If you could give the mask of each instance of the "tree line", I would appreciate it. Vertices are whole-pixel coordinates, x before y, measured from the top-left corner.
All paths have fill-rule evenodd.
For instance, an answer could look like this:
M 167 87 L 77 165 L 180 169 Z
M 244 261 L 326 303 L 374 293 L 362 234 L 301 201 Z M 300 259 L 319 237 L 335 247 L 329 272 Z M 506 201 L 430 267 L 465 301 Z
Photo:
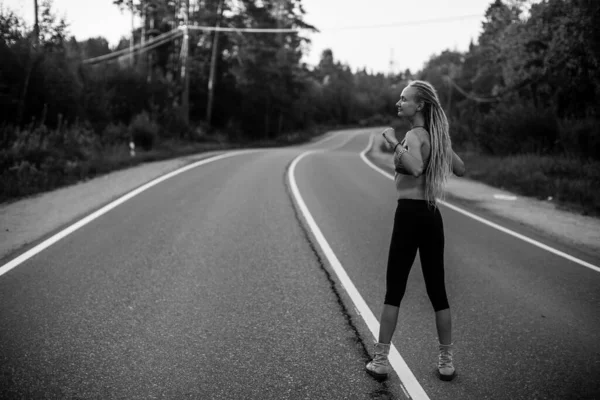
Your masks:
M 487 9 L 482 32 L 477 43 L 472 43 L 466 53 L 448 51 L 431 58 L 419 75 L 438 87 L 457 140 L 469 142 L 487 153 L 503 155 L 510 154 L 565 154 L 572 157 L 600 159 L 600 3 L 586 0 L 546 0 L 532 5 L 527 15 L 523 13 L 523 1 L 504 2 L 496 0 Z
M 525 0 L 494 0 L 487 8 L 481 33 L 465 52 L 447 50 L 432 56 L 420 71 L 385 74 L 353 69 L 335 59 L 333 50 L 323 51 L 318 65 L 311 67 L 301 61 L 310 43 L 305 34 L 319 30 L 304 19 L 302 0 L 191 0 L 189 24 L 244 28 L 297 28 L 299 33 L 190 32 L 189 60 L 190 86 L 190 123 L 182 116 L 181 35 L 133 58 L 124 57 L 88 65 L 82 61 L 130 47 L 130 38 L 124 38 L 113 50 L 102 37 L 79 41 L 69 35 L 68 23 L 55 15 L 50 0 L 42 1 L 39 26 L 37 34 L 14 13 L 5 8 L 0 11 L 0 89 L 0 143 L 2 180 L 15 187 L 27 182 L 32 185 L 51 185 L 51 169 L 67 175 L 91 158 L 101 158 L 107 149 L 133 142 L 147 150 L 164 141 L 199 141 L 219 132 L 233 141 L 273 140 L 297 132 L 308 132 L 320 126 L 354 126 L 397 125 L 394 106 L 404 85 L 411 79 L 426 79 L 436 87 L 451 124 L 451 135 L 455 144 L 490 154 L 563 154 L 580 159 L 600 159 L 600 5 L 593 0 L 546 0 L 529 6 Z M 115 7 L 144 16 L 146 23 L 133 33 L 135 43 L 171 31 L 181 24 L 183 0 L 114 0 Z M 214 102 L 210 127 L 206 122 L 213 45 L 215 49 Z

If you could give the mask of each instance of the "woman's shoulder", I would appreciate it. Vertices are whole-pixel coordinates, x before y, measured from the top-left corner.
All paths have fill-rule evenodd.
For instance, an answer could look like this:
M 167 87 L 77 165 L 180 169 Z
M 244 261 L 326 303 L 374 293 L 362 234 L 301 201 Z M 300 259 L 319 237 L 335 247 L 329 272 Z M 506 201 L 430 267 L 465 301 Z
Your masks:
M 409 130 L 408 132 L 421 133 L 428 133 L 428 131 L 425 127 L 419 126 L 417 127 L 415 127 Z
M 416 127 L 411 129 L 406 133 L 405 138 L 409 135 L 413 135 L 419 139 L 421 141 L 429 141 L 429 132 L 423 127 Z

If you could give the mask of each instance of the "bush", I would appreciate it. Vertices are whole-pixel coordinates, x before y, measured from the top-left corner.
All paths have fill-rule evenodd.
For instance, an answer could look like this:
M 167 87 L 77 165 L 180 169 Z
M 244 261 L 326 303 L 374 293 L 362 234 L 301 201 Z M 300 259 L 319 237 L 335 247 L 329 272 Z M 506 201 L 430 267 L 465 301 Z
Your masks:
M 548 110 L 537 109 L 531 106 L 515 103 L 509 105 L 501 104 L 484 116 L 476 128 L 474 134 L 475 139 L 480 148 L 490 154 L 504 155 L 530 153 L 541 154 L 553 151 L 556 147 L 558 135 L 558 123 L 553 113 Z
M 135 116 L 129 127 L 132 138 L 136 146 L 141 148 L 146 151 L 151 150 L 158 138 L 159 127 L 155 122 L 150 119 L 148 113 L 143 112 Z
M 93 171 L 87 171 L 88 160 L 95 157 L 101 149 L 98 138 L 90 128 L 86 126 L 76 124 L 71 126 L 61 126 L 56 129 L 50 129 L 44 125 L 36 127 L 31 126 L 23 130 L 12 127 L 3 127 L 2 135 L 11 135 L 14 139 L 12 145 L 8 148 L 0 151 L 0 201 L 52 189 L 63 184 L 77 181 L 89 175 L 93 175 Z
M 110 123 L 105 128 L 102 133 L 102 144 L 109 146 L 127 143 L 131 140 L 131 136 L 129 130 L 125 125 L 120 123 L 116 124 Z
M 589 214 L 600 215 L 600 191 L 594 189 L 600 186 L 600 162 L 583 162 L 579 159 L 560 156 L 541 156 L 534 154 L 525 154 L 504 157 L 487 155 L 474 152 L 460 153 L 467 167 L 466 176 L 494 186 L 506 189 L 522 195 L 537 197 L 544 200 L 550 197 L 564 204 L 573 206 L 580 211 Z
M 181 108 L 175 108 L 171 110 L 165 110 L 160 118 L 159 117 L 160 126 L 163 127 L 165 134 L 169 135 L 169 137 L 183 139 L 190 138 L 192 131 L 190 125 L 186 122 L 183 114 Z
M 591 118 L 577 121 L 565 120 L 561 121 L 559 125 L 559 144 L 564 153 L 570 156 L 577 156 L 583 158 L 591 158 L 596 160 L 600 160 L 600 120 Z
M 460 117 L 454 116 L 448 116 L 449 122 L 450 135 L 453 147 L 458 148 L 463 148 L 475 145 L 476 143 L 476 137 L 474 133 L 476 130 L 475 126 L 477 121 L 477 116 L 476 111 L 467 109 L 463 110 L 462 109 Z

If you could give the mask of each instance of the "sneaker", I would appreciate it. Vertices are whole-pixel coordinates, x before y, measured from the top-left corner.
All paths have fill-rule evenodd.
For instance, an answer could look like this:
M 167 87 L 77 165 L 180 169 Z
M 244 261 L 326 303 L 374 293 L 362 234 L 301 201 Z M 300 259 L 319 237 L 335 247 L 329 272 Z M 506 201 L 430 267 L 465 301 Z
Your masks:
M 374 351 L 375 355 L 373 359 L 366 365 L 366 369 L 369 374 L 378 379 L 385 379 L 391 371 L 391 366 L 389 362 L 388 357 L 390 349 L 390 344 L 375 343 L 375 347 Z
M 444 381 L 450 381 L 454 378 L 456 374 L 455 369 L 453 365 L 453 344 L 447 345 L 439 344 L 439 353 L 438 370 L 440 379 Z

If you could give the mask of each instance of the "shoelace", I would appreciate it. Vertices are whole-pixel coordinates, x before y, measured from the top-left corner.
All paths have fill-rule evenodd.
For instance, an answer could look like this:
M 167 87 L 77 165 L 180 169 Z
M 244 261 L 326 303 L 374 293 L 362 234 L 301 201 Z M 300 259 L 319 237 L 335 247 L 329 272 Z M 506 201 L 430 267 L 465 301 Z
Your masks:
M 445 367 L 452 367 L 452 357 L 451 353 L 447 350 L 441 350 L 439 360 L 439 366 L 440 368 Z

